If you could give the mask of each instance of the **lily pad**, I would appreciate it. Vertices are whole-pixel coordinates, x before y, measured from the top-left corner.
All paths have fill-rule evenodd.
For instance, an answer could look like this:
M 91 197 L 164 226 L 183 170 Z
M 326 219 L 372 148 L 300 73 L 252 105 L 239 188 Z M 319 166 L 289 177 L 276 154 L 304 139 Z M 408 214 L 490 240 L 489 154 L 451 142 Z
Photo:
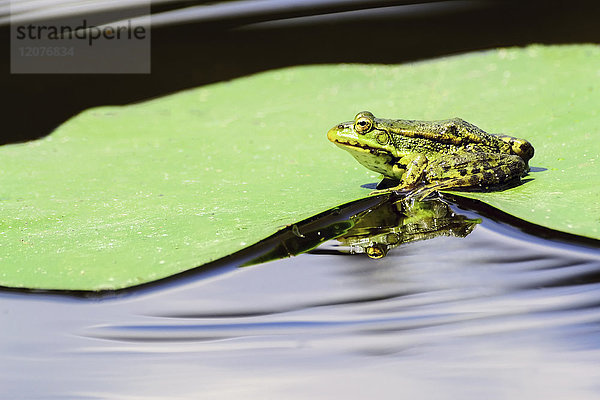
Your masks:
M 210 262 L 260 241 L 280 228 L 340 204 L 366 196 L 370 190 L 363 185 L 378 181 L 376 176 L 326 140 L 327 129 L 365 109 L 385 118 L 440 119 L 458 116 L 490 132 L 510 134 L 531 140 L 536 150 L 530 182 L 502 192 L 469 194 L 525 220 L 579 235 L 600 238 L 599 138 L 600 116 L 600 48 L 586 45 L 497 50 L 399 66 L 337 65 L 287 68 L 196 89 L 139 104 L 91 109 L 71 119 L 43 140 L 0 147 L 0 285 L 10 287 L 82 290 L 119 289 L 159 279 Z

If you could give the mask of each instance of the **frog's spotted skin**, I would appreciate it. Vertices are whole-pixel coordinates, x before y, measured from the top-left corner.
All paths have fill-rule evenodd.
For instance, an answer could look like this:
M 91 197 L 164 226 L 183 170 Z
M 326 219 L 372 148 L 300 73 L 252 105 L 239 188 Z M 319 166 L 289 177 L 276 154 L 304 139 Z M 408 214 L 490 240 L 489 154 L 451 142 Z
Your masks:
M 375 118 L 371 112 L 360 112 L 353 121 L 339 124 L 330 130 L 327 135 L 330 140 L 353 155 L 362 165 L 387 177 L 399 181 L 399 185 L 388 190 L 411 190 L 420 198 L 435 190 L 458 187 L 491 186 L 506 183 L 524 176 L 528 170 L 528 160 L 533 156 L 534 150 L 529 142 L 512 136 L 488 134 L 479 128 L 459 118 L 437 121 L 391 120 Z
M 518 155 L 527 163 L 529 159 L 533 157 L 534 153 L 534 149 L 532 145 L 528 141 L 510 136 L 501 134 L 491 134 L 494 136 L 509 144 L 512 153 Z

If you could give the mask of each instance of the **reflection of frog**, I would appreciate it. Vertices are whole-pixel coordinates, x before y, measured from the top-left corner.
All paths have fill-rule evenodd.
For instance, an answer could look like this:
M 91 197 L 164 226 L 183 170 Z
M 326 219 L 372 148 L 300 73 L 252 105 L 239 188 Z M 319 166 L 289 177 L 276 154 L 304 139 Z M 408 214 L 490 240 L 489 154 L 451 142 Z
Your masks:
M 481 220 L 477 219 L 469 219 L 462 215 L 455 214 L 445 202 L 436 199 L 421 202 L 387 201 L 374 208 L 366 210 L 352 217 L 353 227 L 337 239 L 343 246 L 348 246 L 351 253 L 365 253 L 371 258 L 380 258 L 385 256 L 390 249 L 405 243 L 433 238 L 439 236 L 466 237 Z
M 399 181 L 398 185 L 388 190 L 412 190 L 411 196 L 418 199 L 435 190 L 451 188 L 480 186 L 485 187 L 507 183 L 513 180 L 518 180 L 528 172 L 528 160 L 533 157 L 534 150 L 531 144 L 527 141 L 509 136 L 488 134 L 479 128 L 458 118 L 438 121 L 391 120 L 375 118 L 372 113 L 366 111 L 356 115 L 354 121 L 341 123 L 330 129 L 327 135 L 329 140 L 349 152 L 364 166 L 374 171 L 381 173 L 387 178 Z

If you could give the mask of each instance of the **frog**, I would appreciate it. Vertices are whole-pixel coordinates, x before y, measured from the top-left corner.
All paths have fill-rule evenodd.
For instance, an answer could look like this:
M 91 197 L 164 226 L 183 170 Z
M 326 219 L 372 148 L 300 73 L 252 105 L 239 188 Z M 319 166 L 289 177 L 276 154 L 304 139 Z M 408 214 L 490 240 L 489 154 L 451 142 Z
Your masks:
M 341 148 L 347 151 L 361 164 L 372 171 L 382 174 L 385 181 L 398 183 L 394 186 L 370 193 L 377 194 L 392 192 L 404 192 L 408 198 L 421 200 L 433 192 L 446 189 L 488 189 L 520 181 L 529 171 L 529 161 L 534 155 L 534 147 L 527 140 L 503 134 L 491 134 L 468 122 L 459 118 L 431 121 L 377 118 L 369 111 L 362 111 L 355 116 L 354 120 L 337 124 L 327 132 L 327 138 Z

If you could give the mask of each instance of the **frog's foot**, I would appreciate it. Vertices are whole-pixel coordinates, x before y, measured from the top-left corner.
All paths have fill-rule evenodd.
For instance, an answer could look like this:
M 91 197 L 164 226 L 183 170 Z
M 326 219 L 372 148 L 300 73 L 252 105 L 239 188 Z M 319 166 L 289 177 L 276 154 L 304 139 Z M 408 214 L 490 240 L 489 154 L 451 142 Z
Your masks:
M 404 200 L 409 200 L 412 202 L 417 201 L 421 201 L 436 191 L 441 190 L 447 188 L 446 184 L 442 183 L 438 183 L 434 184 L 429 184 L 421 186 L 411 191 L 407 195 Z
M 372 196 L 384 194 L 391 193 L 393 190 L 390 188 L 391 189 L 374 190 L 369 193 L 369 196 Z
M 375 190 L 370 192 L 369 195 L 376 195 L 393 193 L 398 194 L 403 194 L 407 195 L 411 193 L 414 189 L 415 188 L 399 185 L 397 186 L 379 190 Z

